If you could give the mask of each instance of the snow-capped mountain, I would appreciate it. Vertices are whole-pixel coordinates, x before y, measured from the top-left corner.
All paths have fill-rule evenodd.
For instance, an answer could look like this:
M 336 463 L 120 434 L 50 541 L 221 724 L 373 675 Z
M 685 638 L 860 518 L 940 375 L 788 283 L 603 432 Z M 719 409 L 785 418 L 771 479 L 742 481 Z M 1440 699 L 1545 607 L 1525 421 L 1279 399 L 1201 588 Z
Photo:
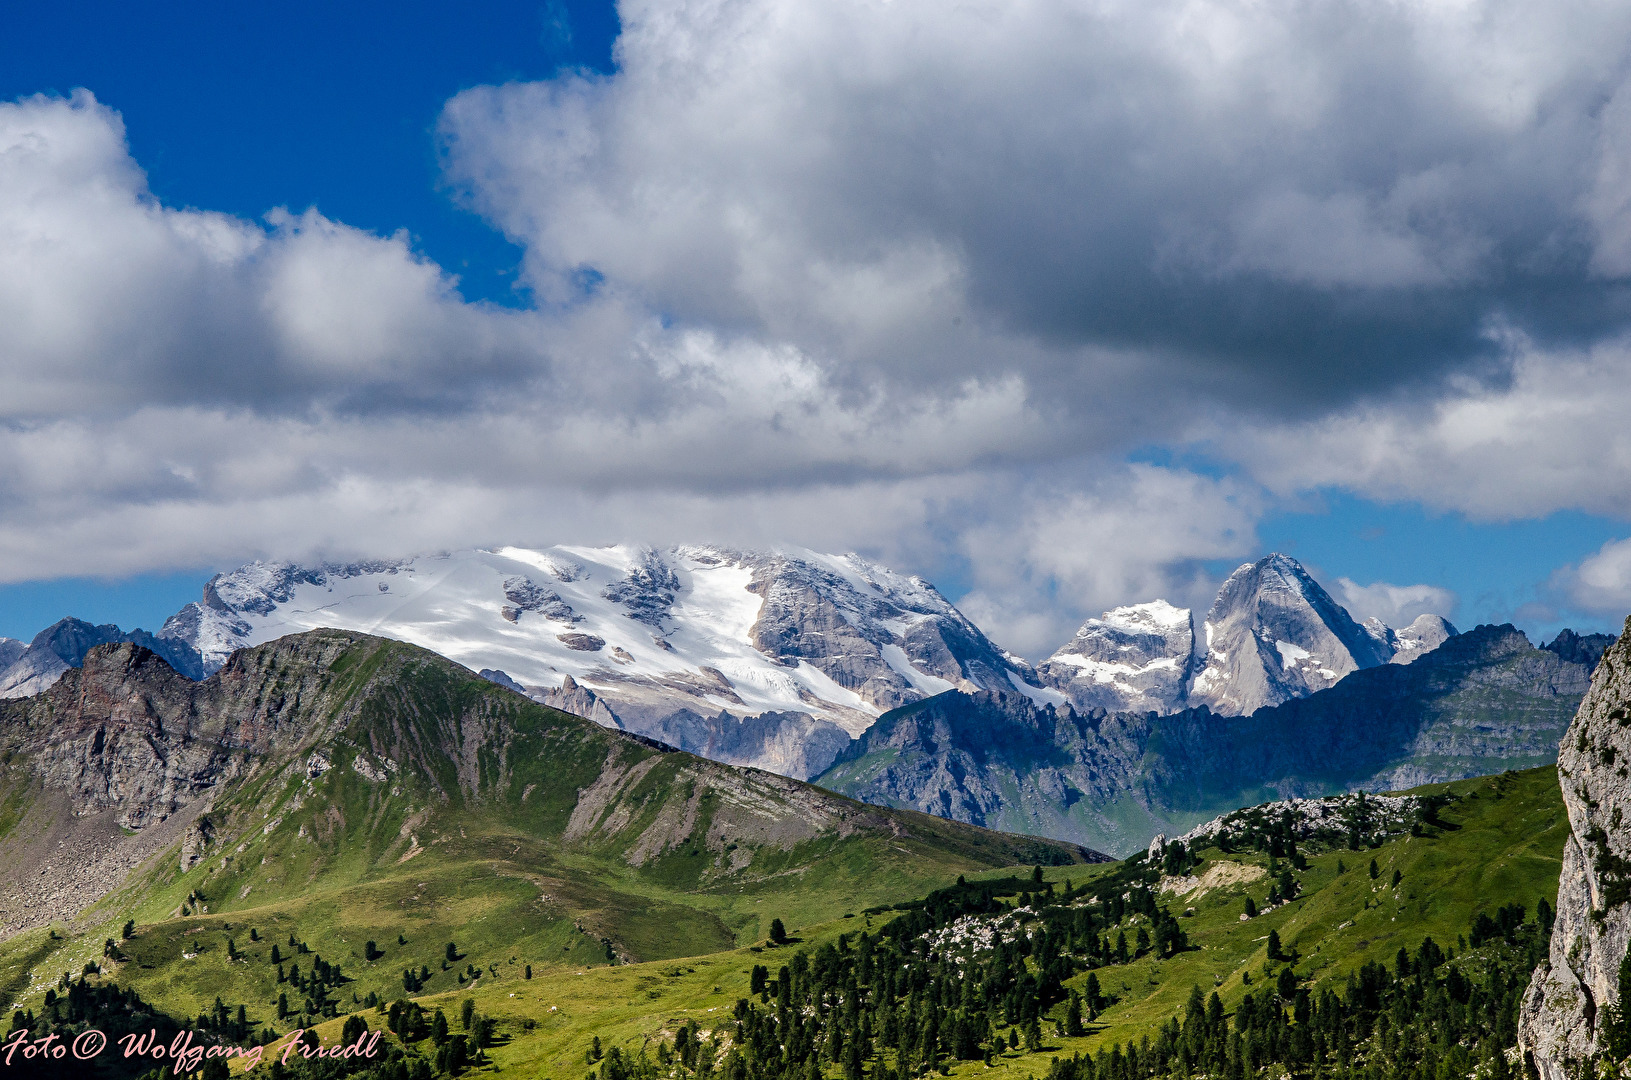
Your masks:
M 1194 631 L 1190 611 L 1159 600 L 1150 603 L 1116 608 L 1086 622 L 1069 642 L 1037 667 L 1042 682 L 1065 692 L 1079 710 L 1098 708 L 1108 711 L 1154 712 L 1167 713 L 1184 707 L 1194 658 Z
M 1353 671 L 1386 663 L 1409 663 L 1457 633 L 1440 615 L 1423 615 L 1399 632 L 1372 618 L 1361 626 L 1293 558 L 1277 553 L 1239 567 L 1224 584 L 1197 634 L 1191 612 L 1160 601 L 1116 609 L 1084 624 L 1073 640 L 1037 668 L 1041 682 L 1066 694 L 1078 709 L 1168 713 L 1205 704 L 1221 715 L 1242 715 L 1328 688 Z
M 211 580 L 201 599 L 167 621 L 160 635 L 195 647 L 208 673 L 236 649 L 318 626 L 364 631 L 419 644 L 551 704 L 733 764 L 750 764 L 802 778 L 818 773 L 883 711 L 950 689 L 1017 688 L 1042 701 L 1064 702 L 1063 695 L 1028 684 L 1029 667 L 1004 653 L 929 584 L 851 556 L 799 551 L 759 553 L 692 545 L 663 551 L 629 545 L 455 552 L 393 561 L 311 567 L 257 562 Z

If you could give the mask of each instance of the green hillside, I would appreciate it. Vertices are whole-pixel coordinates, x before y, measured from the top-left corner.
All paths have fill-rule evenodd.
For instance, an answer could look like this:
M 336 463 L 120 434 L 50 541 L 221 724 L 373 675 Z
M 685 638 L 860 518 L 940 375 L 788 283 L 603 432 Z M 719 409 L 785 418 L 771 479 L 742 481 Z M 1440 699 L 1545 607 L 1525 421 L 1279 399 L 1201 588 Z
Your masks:
M 78 869 L 48 842 L 79 807 L 70 803 L 112 775 L 141 798 L 157 801 L 142 772 L 187 767 L 211 786 L 187 835 L 70 923 L 25 930 L 0 943 L 0 993 L 11 1008 L 38 1009 L 52 983 L 102 960 L 107 939 L 120 940 L 116 979 L 174 1016 L 196 1016 L 220 998 L 246 1007 L 256 1026 L 288 1027 L 264 1008 L 284 993 L 295 1016 L 338 1015 L 368 999 L 454 988 L 515 958 L 543 967 L 619 963 L 710 953 L 764 937 L 774 914 L 801 923 L 920 895 L 960 874 L 1035 862 L 1064 863 L 1093 856 L 1071 845 L 995 833 L 915 813 L 870 807 L 779 776 L 734 768 L 675 752 L 536 704 L 415 646 L 359 635 L 320 630 L 242 652 L 212 680 L 194 685 L 130 644 L 99 649 L 44 696 L 0 707 L 6 786 L 0 805 L 0 860 L 72 879 Z M 273 946 L 301 979 L 280 982 Z M 109 841 L 137 843 L 144 833 L 126 828 Z M 154 758 L 145 768 L 128 765 L 141 752 Z
M 735 1015 L 743 998 L 766 1017 L 777 1012 L 775 987 L 761 1000 L 751 992 L 754 966 L 763 965 L 772 982 L 797 953 L 829 965 L 839 942 L 852 958 L 864 932 L 871 948 L 894 919 L 930 917 L 882 909 L 915 883 L 945 887 L 961 871 L 971 886 L 937 894 L 996 905 L 962 925 L 1000 922 L 1057 939 L 1020 962 L 1036 981 L 1066 956 L 1072 969 L 1044 995 L 1033 1042 L 1009 1050 L 1006 1035 L 1025 1036 L 1023 1017 L 957 1000 L 945 1015 L 978 1016 L 984 1026 L 976 1060 L 939 1062 L 954 1074 L 1045 1076 L 1054 1060 L 1132 1044 L 1183 1013 L 1194 986 L 1234 1014 L 1247 994 L 1276 993 L 1288 978 L 1313 1001 L 1371 961 L 1393 966 L 1402 947 L 1414 954 L 1427 936 L 1457 958 L 1442 970 L 1516 970 L 1529 961 L 1537 929 L 1470 947 L 1466 939 L 1476 917 L 1521 904 L 1530 920 L 1553 901 L 1566 823 L 1552 768 L 1420 789 L 1438 797 L 1406 822 L 1281 846 L 1274 816 L 1243 814 L 1230 852 L 1211 845 L 1181 856 L 1176 876 L 1136 859 L 1114 865 L 1045 867 L 1041 886 L 1011 871 L 949 866 L 940 877 L 873 839 L 834 851 L 812 872 L 702 888 L 677 864 L 613 873 L 586 855 L 556 857 L 547 873 L 521 870 L 530 856 L 518 828 L 471 828 L 477 815 L 445 818 L 442 836 L 399 868 L 266 901 L 236 900 L 234 871 L 205 875 L 208 915 L 169 916 L 165 907 L 185 900 L 188 876 L 149 883 L 134 936 L 117 947 L 127 957 L 88 982 L 115 981 L 175 1017 L 244 1004 L 250 1029 L 270 1036 L 299 1022 L 275 1016 L 278 992 L 301 1004 L 269 959 L 273 943 L 288 966 L 291 935 L 311 952 L 293 952 L 301 980 L 309 982 L 318 956 L 344 973 L 324 994 L 340 1014 L 319 1027 L 327 1042 L 339 1037 L 348 1010 L 381 1029 L 389 1002 L 412 1000 L 430 1024 L 437 1008 L 455 1022 L 465 998 L 494 1025 L 483 1073 L 569 1078 L 584 1075 L 593 1041 L 618 1054 L 593 1066 L 601 1080 L 635 1080 L 644 1075 L 784 1075 L 747 1055 Z M 52 978 L 98 956 L 124 911 L 115 902 L 104 925 L 54 942 L 37 932 L 0 945 L 0 976 L 18 987 L 25 968 Z M 1071 992 L 1086 996 L 1091 978 L 1107 1002 L 1078 1037 L 1062 1035 Z M 632 964 L 607 962 L 602 928 L 627 925 L 627 937 L 662 958 Z M 1150 913 L 1099 903 L 1094 897 L 1135 897 L 1148 885 L 1154 902 Z M 670 1050 L 682 1026 L 700 1032 L 689 1069 Z M 1244 921 L 1246 897 L 1261 910 L 1290 878 L 1296 898 Z M 890 1050 L 862 1061 L 863 1074 L 880 1080 L 899 1060 Z M 762 939 L 773 917 L 784 920 L 794 940 L 779 948 Z M 436 1041 L 404 1024 L 418 1054 L 434 1066 Z M 401 971 L 414 963 L 430 971 L 422 990 L 405 991 Z M 1183 946 L 1164 958 L 1159 926 L 1182 930 Z M 1130 955 L 1124 963 L 1097 950 L 1124 934 Z M 40 1010 L 45 979 L 12 1006 Z M 821 1076 L 844 1077 L 846 1063 L 817 1056 Z M 878 1041 L 884 1022 L 874 1000 L 863 1010 Z M 927 964 L 931 972 L 956 950 L 942 941 Z M 1005 1036 L 1003 1051 L 982 1062 L 992 1034 Z M 363 957 L 370 938 L 385 955 L 371 963 Z M 1267 955 L 1271 930 L 1288 960 Z M 1150 948 L 1139 948 L 1139 930 L 1155 935 Z M 459 958 L 443 970 L 449 940 Z M 997 881 L 995 900 L 978 886 Z

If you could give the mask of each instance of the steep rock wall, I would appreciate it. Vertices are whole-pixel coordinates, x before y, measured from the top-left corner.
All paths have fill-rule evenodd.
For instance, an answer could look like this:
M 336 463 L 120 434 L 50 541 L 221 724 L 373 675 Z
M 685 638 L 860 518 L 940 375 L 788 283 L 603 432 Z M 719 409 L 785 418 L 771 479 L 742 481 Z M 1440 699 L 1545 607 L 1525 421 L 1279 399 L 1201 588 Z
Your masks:
M 1559 779 L 1572 833 L 1565 845 L 1550 955 L 1534 973 L 1522 1007 L 1519 1026 L 1519 1047 L 1531 1057 L 1543 1080 L 1579 1080 L 1590 1057 L 1599 1052 L 1604 1011 L 1618 1003 L 1618 972 L 1631 938 L 1631 623 L 1628 619 L 1626 631 L 1603 656 L 1596 669 L 1591 686 L 1562 741 L 1558 763 Z

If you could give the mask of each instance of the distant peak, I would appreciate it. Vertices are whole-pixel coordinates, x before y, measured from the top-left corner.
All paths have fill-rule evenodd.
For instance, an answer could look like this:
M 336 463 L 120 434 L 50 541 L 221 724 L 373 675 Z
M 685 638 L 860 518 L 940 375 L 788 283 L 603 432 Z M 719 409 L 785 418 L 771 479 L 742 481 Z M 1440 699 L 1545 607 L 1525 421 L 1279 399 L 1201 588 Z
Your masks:
M 1174 606 L 1163 598 L 1145 603 L 1118 607 L 1104 613 L 1099 620 L 1089 621 L 1124 629 L 1142 631 L 1154 630 L 1160 632 L 1186 628 L 1190 625 L 1191 615 L 1190 609 Z

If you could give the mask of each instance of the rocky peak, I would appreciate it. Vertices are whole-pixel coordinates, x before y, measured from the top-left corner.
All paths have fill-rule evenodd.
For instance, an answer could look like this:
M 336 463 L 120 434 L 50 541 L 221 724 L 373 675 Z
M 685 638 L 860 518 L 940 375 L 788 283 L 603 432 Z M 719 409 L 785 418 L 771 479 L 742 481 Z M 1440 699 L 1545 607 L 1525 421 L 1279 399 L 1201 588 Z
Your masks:
M 1364 629 L 1291 557 L 1277 553 L 1239 567 L 1224 584 L 1204 622 L 1204 659 L 1189 689 L 1189 705 L 1208 704 L 1215 712 L 1238 715 L 1325 689 L 1353 671 L 1387 662 L 1392 656 L 1386 644 Z
M 1394 649 L 1391 662 L 1397 664 L 1408 664 L 1424 654 L 1437 648 L 1450 638 L 1458 635 L 1458 630 L 1447 619 L 1435 614 L 1421 614 L 1406 627 L 1398 631 L 1394 637 Z
M 242 767 L 244 752 L 263 753 L 287 740 L 321 736 L 309 723 L 317 708 L 301 714 L 298 706 L 322 702 L 330 678 L 324 668 L 362 636 L 321 630 L 238 653 L 211 679 L 198 683 L 175 671 L 159 654 L 130 641 L 94 645 L 82 658 L 82 667 L 67 669 L 51 687 L 34 697 L 0 703 L 0 737 L 6 749 L 27 754 L 44 781 L 68 794 L 74 813 L 84 815 L 117 808 L 119 825 L 138 830 L 163 820 Z
M 183 643 L 158 638 L 139 628 L 129 633 L 112 624 L 96 625 L 74 618 L 65 618 L 42 631 L 6 665 L 0 667 L 0 699 L 13 699 L 31 696 L 50 687 L 67 671 L 80 666 L 89 652 L 97 646 L 117 642 L 133 642 L 159 653 L 174 668 L 190 678 L 202 678 L 198 655 Z
M 1116 608 L 1086 622 L 1071 641 L 1037 667 L 1044 684 L 1062 690 L 1077 708 L 1168 713 L 1184 706 L 1195 649 L 1195 636 L 1191 612 L 1158 599 L 1150 603 Z
M 1601 656 L 1588 691 L 1561 743 L 1557 772 L 1571 831 L 1564 848 L 1550 955 L 1536 970 L 1520 1010 L 1519 1047 L 1531 1057 L 1542 1080 L 1565 1080 L 1585 1074 L 1584 1065 L 1603 1049 L 1600 1041 L 1605 1009 L 1628 1007 L 1618 999 L 1619 971 L 1631 938 L 1631 718 L 1631 621 L 1624 634 Z
M 1604 634 L 1581 635 L 1570 629 L 1564 629 L 1550 642 L 1539 647 L 1556 654 L 1562 659 L 1576 663 L 1582 663 L 1594 670 L 1603 655 L 1616 639 L 1610 635 Z
M 754 575 L 747 587 L 764 601 L 748 635 L 755 649 L 785 666 L 807 662 L 879 712 L 957 687 L 971 690 L 1010 686 L 1009 673 L 1022 670 L 928 582 L 894 573 L 854 555 L 809 558 L 785 553 L 732 555 Z
M 1086 622 L 1072 640 L 1036 668 L 1041 684 L 1061 691 L 1076 708 L 1168 714 L 1203 704 L 1222 715 L 1237 715 L 1323 690 L 1353 671 L 1383 663 L 1408 664 L 1458 633 L 1455 627 L 1438 615 L 1423 615 L 1398 632 L 1373 618 L 1360 625 L 1293 558 L 1274 553 L 1259 561 L 1242 565 L 1225 581 L 1198 635 L 1190 612 L 1161 600 L 1114 609 Z

